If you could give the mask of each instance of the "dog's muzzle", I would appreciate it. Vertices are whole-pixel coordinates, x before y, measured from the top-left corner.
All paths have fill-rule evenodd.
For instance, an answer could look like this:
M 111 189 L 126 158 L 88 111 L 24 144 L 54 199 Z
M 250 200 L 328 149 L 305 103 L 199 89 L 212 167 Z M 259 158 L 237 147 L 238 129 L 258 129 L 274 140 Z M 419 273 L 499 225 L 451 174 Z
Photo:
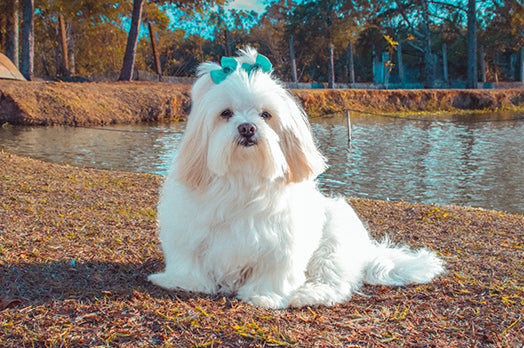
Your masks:
M 239 144 L 246 147 L 252 146 L 257 144 L 257 141 L 255 136 L 256 132 L 256 127 L 254 124 L 250 123 L 242 123 L 237 127 L 239 136 Z

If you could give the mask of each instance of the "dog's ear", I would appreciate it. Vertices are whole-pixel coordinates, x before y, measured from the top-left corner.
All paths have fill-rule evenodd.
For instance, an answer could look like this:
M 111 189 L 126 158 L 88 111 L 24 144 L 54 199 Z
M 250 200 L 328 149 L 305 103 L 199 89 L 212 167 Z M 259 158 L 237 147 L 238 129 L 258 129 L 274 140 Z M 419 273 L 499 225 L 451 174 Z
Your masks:
M 194 84 L 191 92 L 192 100 L 192 108 L 188 120 L 184 136 L 176 160 L 175 176 L 180 183 L 194 190 L 204 191 L 211 180 L 211 174 L 207 165 L 208 134 L 204 134 L 206 131 L 205 116 L 202 108 L 202 98 L 209 90 L 213 83 L 208 72 L 221 68 L 217 63 L 208 62 L 200 65 L 197 73 L 198 79 Z
M 298 104 L 295 98 L 286 92 L 284 99 L 287 107 L 287 115 L 282 115 L 282 133 L 281 141 L 283 149 L 289 169 L 286 180 L 290 183 L 297 183 L 306 180 L 315 178 L 327 168 L 325 159 L 316 147 L 308 120 L 304 111 Z
M 211 176 L 207 164 L 207 138 L 201 134 L 202 128 L 196 124 L 190 125 L 188 121 L 188 125 L 176 159 L 176 165 L 175 174 L 177 181 L 193 190 L 204 191 L 207 187 L 211 180 Z M 196 116 L 191 114 L 191 117 Z

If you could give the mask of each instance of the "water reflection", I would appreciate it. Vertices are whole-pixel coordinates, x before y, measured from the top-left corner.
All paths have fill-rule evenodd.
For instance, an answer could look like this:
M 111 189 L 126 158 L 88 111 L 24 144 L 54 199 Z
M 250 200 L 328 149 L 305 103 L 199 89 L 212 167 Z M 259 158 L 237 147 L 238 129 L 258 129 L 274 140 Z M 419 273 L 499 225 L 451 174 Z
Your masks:
M 524 122 L 515 118 L 498 122 L 479 122 L 447 120 L 429 121 L 375 118 L 353 118 L 353 137 L 351 150 L 341 151 L 347 140 L 344 120 L 336 119 L 313 124 L 317 138 L 329 159 L 331 166 L 321 180 L 325 182 L 322 189 L 328 192 L 375 198 L 430 203 L 483 207 L 520 213 L 524 212 Z
M 179 143 L 185 127 L 184 123 L 177 124 L 153 125 L 135 125 L 97 128 L 45 127 L 11 127 L 4 129 L 0 129 L 0 147 L 18 154 L 52 162 L 92 168 L 111 169 L 138 172 L 149 172 L 159 174 L 165 174 L 168 165 L 173 157 L 176 148 Z
M 327 193 L 416 202 L 482 207 L 524 214 L 524 121 L 515 116 L 471 117 L 464 119 L 443 118 L 436 121 L 361 116 L 352 118 L 352 147 L 348 149 L 346 118 L 314 120 L 312 126 L 322 152 L 328 157 L 330 168 L 319 178 L 320 188 Z M 185 123 L 165 125 L 140 125 L 97 128 L 81 128 L 51 127 L 45 128 L 13 127 L 0 130 L 0 147 L 19 154 L 49 161 L 87 167 L 165 174 L 183 133 Z

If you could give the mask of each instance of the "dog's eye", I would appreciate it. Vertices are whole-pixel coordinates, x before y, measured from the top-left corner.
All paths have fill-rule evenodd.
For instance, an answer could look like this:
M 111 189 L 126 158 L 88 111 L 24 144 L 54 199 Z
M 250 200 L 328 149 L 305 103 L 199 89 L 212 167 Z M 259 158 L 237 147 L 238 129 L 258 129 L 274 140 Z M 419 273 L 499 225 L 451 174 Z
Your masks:
M 265 111 L 260 114 L 260 115 L 262 118 L 267 120 L 272 118 L 272 116 L 269 112 Z
M 232 117 L 233 116 L 233 112 L 229 109 L 224 110 L 221 114 L 221 117 L 225 119 L 228 119 Z

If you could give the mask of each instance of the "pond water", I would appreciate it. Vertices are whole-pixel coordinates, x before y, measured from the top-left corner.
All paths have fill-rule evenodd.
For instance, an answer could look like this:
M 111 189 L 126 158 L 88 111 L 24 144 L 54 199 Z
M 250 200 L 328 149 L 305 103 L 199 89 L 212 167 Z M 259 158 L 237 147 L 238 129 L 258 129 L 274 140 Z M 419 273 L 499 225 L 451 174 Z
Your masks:
M 524 214 L 524 115 L 499 116 L 473 115 L 429 120 L 367 116 L 352 117 L 352 143 L 348 148 L 346 117 L 326 118 L 312 121 L 312 127 L 322 153 L 328 157 L 330 167 L 319 179 L 319 186 L 325 193 L 414 202 L 481 207 L 520 214 Z M 183 134 L 186 123 L 164 125 L 140 125 L 97 128 L 45 127 L 16 127 L 0 128 L 0 148 L 18 154 L 52 162 L 88 167 L 165 174 Z

